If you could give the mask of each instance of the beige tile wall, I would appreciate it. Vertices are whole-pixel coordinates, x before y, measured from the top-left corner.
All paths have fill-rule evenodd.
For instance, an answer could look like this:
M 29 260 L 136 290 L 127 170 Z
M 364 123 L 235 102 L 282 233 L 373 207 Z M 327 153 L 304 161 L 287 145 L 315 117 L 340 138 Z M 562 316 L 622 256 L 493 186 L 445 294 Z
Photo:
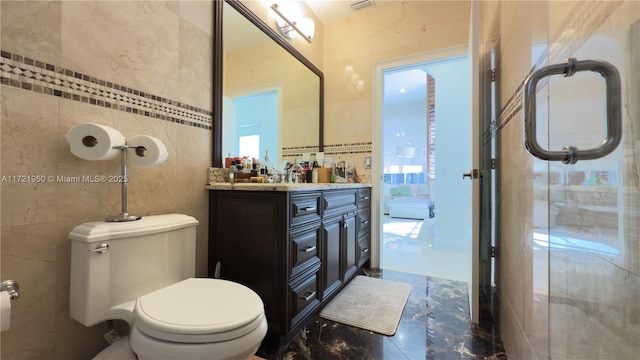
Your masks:
M 370 182 L 370 170 L 363 170 L 364 156 L 371 156 L 371 144 L 374 126 L 372 118 L 373 100 L 373 68 L 375 63 L 402 57 L 466 44 L 468 40 L 470 4 L 463 1 L 404 1 L 402 2 L 379 2 L 375 6 L 354 12 L 354 15 L 344 20 L 325 25 L 325 54 L 324 58 L 325 90 L 325 108 L 324 127 L 325 145 L 370 144 L 347 154 L 333 155 L 334 160 L 339 156 L 354 163 L 359 174 L 364 176 L 365 181 Z M 357 88 L 345 70 L 349 66 L 362 82 L 363 86 Z
M 211 3 L 202 1 L 136 2 L 107 2 L 103 1 L 63 2 L 2 1 L 0 5 L 2 50 L 145 92 L 211 112 L 211 20 Z M 51 175 L 55 176 L 116 175 L 120 172 L 119 159 L 107 161 L 86 161 L 72 156 L 64 136 L 71 127 L 79 123 L 93 122 L 114 127 L 126 137 L 142 134 L 158 137 L 167 147 L 170 156 L 164 164 L 150 168 L 129 167 L 128 212 L 141 216 L 174 212 L 192 215 L 200 221 L 197 232 L 197 276 L 206 276 L 207 261 L 208 211 L 207 192 L 202 188 L 206 181 L 206 168 L 211 164 L 211 130 L 159 119 L 26 90 L 3 84 L 0 88 L 1 112 L 1 175 Z M 1 334 L 2 359 L 89 359 L 107 345 L 102 336 L 108 330 L 105 323 L 88 329 L 68 316 L 69 292 L 70 244 L 66 234 L 75 226 L 84 222 L 98 220 L 120 213 L 120 188 L 118 184 L 49 182 L 41 184 L 3 182 L 1 188 L 1 277 L 20 281 L 21 299 L 13 304 L 11 330 Z

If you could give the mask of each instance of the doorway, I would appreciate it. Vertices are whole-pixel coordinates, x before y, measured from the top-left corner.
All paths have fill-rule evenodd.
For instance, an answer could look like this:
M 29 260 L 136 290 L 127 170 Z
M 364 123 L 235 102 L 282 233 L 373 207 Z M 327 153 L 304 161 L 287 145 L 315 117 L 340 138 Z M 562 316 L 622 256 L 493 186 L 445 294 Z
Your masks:
M 223 154 L 230 154 L 234 156 L 246 156 L 250 158 L 260 159 L 268 152 L 275 159 L 280 159 L 280 149 L 279 145 L 281 131 L 280 127 L 281 107 L 281 84 L 272 84 L 236 92 L 227 97 L 223 97 L 224 107 L 223 115 L 225 123 L 230 125 L 224 127 L 223 146 Z
M 380 102 L 380 156 L 381 171 L 379 191 L 380 206 L 379 219 L 382 230 L 379 241 L 380 268 L 467 282 L 469 278 L 471 243 L 471 181 L 462 179 L 462 174 L 471 168 L 470 78 L 466 47 L 405 58 L 381 65 L 378 70 L 381 81 Z

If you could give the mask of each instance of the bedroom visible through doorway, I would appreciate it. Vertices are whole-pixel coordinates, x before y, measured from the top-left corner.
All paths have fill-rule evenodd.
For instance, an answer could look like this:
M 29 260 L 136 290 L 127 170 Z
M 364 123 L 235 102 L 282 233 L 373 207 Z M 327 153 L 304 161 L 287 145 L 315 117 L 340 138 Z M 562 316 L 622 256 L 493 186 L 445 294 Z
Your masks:
M 383 169 L 380 199 L 382 208 L 381 268 L 461 281 L 467 281 L 470 267 L 469 260 L 471 241 L 471 181 L 462 179 L 462 174 L 471 168 L 470 150 L 471 140 L 469 91 L 470 87 L 468 60 L 466 56 L 454 56 L 441 59 L 417 62 L 409 60 L 404 65 L 383 69 L 382 143 Z

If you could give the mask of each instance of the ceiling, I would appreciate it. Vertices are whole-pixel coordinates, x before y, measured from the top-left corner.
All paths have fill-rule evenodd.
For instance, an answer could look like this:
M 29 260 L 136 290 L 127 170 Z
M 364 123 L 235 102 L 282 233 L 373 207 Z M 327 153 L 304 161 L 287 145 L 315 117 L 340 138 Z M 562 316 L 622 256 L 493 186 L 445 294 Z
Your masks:
M 359 10 L 354 10 L 350 5 L 354 3 L 363 3 L 368 2 L 365 0 L 303 0 L 307 4 L 320 20 L 324 24 L 328 24 L 339 21 L 354 15 L 357 12 L 364 11 L 373 6 L 381 6 L 385 3 L 399 1 L 397 0 L 371 0 L 367 1 L 372 5 L 369 7 L 365 7 Z

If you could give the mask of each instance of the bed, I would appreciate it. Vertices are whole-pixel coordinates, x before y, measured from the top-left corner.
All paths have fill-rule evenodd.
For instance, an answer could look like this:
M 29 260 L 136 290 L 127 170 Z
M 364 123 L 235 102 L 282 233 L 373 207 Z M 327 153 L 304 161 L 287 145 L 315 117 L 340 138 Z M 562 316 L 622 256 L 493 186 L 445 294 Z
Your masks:
M 390 217 L 395 218 L 427 219 L 435 217 L 435 205 L 429 196 L 429 184 L 409 185 L 402 184 L 400 185 L 385 185 L 384 204 L 384 210 Z

